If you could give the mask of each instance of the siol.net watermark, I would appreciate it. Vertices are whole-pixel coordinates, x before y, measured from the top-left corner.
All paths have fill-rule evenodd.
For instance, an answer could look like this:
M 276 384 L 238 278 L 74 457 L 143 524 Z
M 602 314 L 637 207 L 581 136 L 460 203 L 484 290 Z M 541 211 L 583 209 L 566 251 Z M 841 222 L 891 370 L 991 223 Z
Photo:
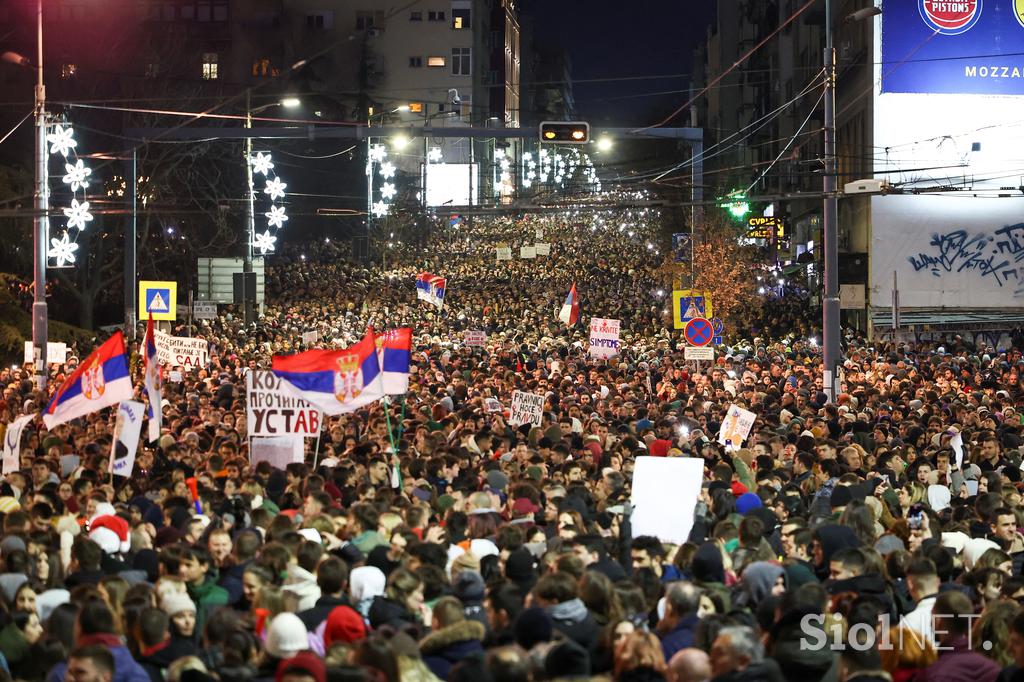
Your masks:
M 894 626 L 889 614 L 880 614 L 877 628 L 865 623 L 857 623 L 846 629 L 841 621 L 828 618 L 821 614 L 807 614 L 801 620 L 800 625 L 803 636 L 800 642 L 800 649 L 806 651 L 817 651 L 828 648 L 834 651 L 852 650 L 865 651 L 875 648 L 882 650 L 902 649 L 905 641 L 913 641 L 920 647 L 930 644 L 936 651 L 952 651 L 953 647 L 940 644 L 951 631 L 942 629 L 955 618 L 966 622 L 967 649 L 974 650 L 972 633 L 974 620 L 980 618 L 980 614 L 931 614 L 933 639 L 902 618 Z M 979 644 L 984 651 L 992 650 L 993 643 L 987 640 Z

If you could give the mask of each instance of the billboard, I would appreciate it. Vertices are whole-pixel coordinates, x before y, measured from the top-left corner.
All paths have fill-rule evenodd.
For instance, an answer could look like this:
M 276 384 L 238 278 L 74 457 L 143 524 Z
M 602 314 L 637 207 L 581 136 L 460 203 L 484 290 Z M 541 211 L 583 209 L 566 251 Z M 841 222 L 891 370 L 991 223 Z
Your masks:
M 875 44 L 873 127 L 874 176 L 892 184 L 893 194 L 871 197 L 869 300 L 872 308 L 889 309 L 895 272 L 901 308 L 944 308 L 965 310 L 1024 308 L 1024 195 L 1016 188 L 1024 185 L 1020 161 L 1024 156 L 1024 130 L 1020 115 L 1024 92 L 1024 59 L 1018 56 L 1024 43 L 1024 0 L 988 0 L 908 0 L 885 3 L 882 15 L 875 20 L 882 39 Z
M 1024 61 L 1021 57 L 1021 46 L 1024 42 L 1024 0 L 899 0 L 883 3 L 881 34 L 881 92 L 886 93 L 902 93 L 1024 95 Z

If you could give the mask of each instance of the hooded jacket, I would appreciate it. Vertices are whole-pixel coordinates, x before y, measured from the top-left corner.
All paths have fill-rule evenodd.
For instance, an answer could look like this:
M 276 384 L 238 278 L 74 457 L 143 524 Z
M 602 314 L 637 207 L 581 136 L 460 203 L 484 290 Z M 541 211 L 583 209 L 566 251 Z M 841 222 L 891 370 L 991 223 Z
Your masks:
M 829 576 L 830 563 L 832 555 L 842 549 L 858 547 L 860 544 L 852 528 L 835 524 L 826 524 L 814 531 L 814 536 L 821 545 L 823 557 L 821 564 L 815 566 L 816 573 L 820 580 L 826 580 Z
M 282 589 L 296 596 L 298 600 L 297 611 L 304 611 L 315 606 L 321 595 L 321 590 L 317 582 L 316 576 L 297 564 L 291 564 L 287 570 L 287 575 Z
M 553 622 L 554 629 L 560 632 L 577 643 L 589 652 L 593 661 L 596 650 L 600 628 L 596 621 L 579 598 L 574 599 L 547 607 L 546 610 Z
M 420 649 L 424 662 L 435 675 L 441 679 L 447 679 L 452 666 L 468 656 L 483 651 L 482 641 L 485 633 L 484 627 L 478 622 L 471 620 L 464 620 L 435 631 L 423 639 L 420 644 Z

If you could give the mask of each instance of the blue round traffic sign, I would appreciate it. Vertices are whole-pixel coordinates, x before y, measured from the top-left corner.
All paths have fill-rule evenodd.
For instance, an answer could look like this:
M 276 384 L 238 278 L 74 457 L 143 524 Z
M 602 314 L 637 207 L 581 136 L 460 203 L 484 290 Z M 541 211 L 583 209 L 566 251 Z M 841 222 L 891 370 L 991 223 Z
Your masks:
M 705 346 L 711 343 L 714 333 L 712 323 L 706 318 L 699 317 L 697 318 L 692 318 L 687 324 L 684 330 L 684 336 L 687 342 L 694 346 Z

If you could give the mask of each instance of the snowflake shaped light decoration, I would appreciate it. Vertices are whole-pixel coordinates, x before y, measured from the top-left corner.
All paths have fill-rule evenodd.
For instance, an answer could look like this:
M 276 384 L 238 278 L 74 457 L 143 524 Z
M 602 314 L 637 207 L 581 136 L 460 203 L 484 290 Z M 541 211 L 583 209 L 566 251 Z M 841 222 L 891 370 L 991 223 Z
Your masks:
M 259 249 L 262 255 L 263 254 L 274 251 L 274 245 L 277 239 L 269 230 L 268 230 L 263 233 L 254 235 L 253 242 L 253 246 Z
M 372 208 L 372 212 L 375 217 L 382 217 L 386 216 L 389 212 L 389 206 L 385 201 L 380 201 L 373 204 Z
M 389 201 L 394 198 L 397 192 L 396 188 L 394 184 L 389 182 L 385 182 L 381 189 L 381 195 L 385 200 Z
M 255 157 L 251 160 L 253 172 L 261 175 L 268 176 L 269 172 L 274 168 L 271 155 L 258 152 Z
M 66 264 L 74 264 L 76 260 L 75 253 L 79 247 L 77 243 L 70 241 L 70 237 L 69 232 L 65 231 L 60 239 L 54 238 L 50 239 L 51 247 L 47 253 L 48 258 L 53 258 L 56 262 L 58 267 L 62 267 Z
M 379 172 L 381 176 L 385 179 L 389 179 L 393 177 L 396 171 L 396 167 L 390 162 L 386 162 L 381 165 Z
M 51 144 L 50 149 L 50 154 L 59 153 L 66 158 L 72 149 L 77 146 L 77 142 L 74 138 L 74 134 L 73 127 L 69 125 L 67 127 L 57 124 L 54 128 L 53 132 L 47 135 L 46 139 Z
M 284 183 L 276 176 L 267 181 L 264 192 L 269 195 L 272 202 L 285 195 L 284 189 L 288 186 Z
M 94 218 L 90 210 L 90 203 L 87 199 L 87 190 L 91 181 L 92 170 L 78 154 L 74 128 L 69 123 L 54 123 L 46 135 L 49 156 L 61 156 L 60 165 L 63 169 L 63 173 L 48 169 L 49 175 L 59 177 L 66 189 L 56 185 L 51 188 L 55 208 L 68 202 L 71 206 L 60 208 L 67 220 L 59 237 L 50 238 L 49 228 L 47 227 L 47 239 L 50 245 L 46 253 L 48 267 L 65 267 L 76 263 L 77 238 Z
M 428 156 L 428 161 L 434 163 L 440 162 L 443 157 L 441 149 L 438 147 L 434 147 L 429 150 Z
M 71 208 L 63 208 L 63 213 L 68 219 L 68 227 L 83 230 L 87 227 L 86 223 L 93 220 L 93 216 L 89 211 L 90 205 L 88 201 L 84 201 L 80 203 L 77 199 L 72 199 Z
M 377 144 L 370 147 L 369 157 L 372 162 L 378 163 L 384 160 L 387 155 L 387 151 L 385 145 Z
M 78 159 L 75 164 L 65 164 L 66 173 L 63 178 L 63 183 L 70 185 L 72 192 L 77 192 L 80 188 L 85 189 L 88 185 L 89 181 L 88 179 L 93 171 L 85 165 L 81 159 Z
M 285 207 L 272 205 L 269 212 L 264 213 L 268 220 L 268 226 L 273 226 L 278 228 L 282 228 L 284 222 L 288 220 L 288 217 L 285 212 Z

